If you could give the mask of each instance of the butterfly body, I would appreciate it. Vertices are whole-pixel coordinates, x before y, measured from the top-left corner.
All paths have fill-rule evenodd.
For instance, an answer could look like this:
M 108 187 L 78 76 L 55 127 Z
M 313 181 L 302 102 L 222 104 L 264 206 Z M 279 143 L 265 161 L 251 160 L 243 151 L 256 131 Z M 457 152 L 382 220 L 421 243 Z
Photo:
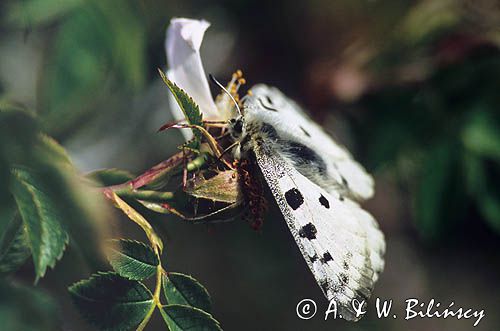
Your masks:
M 337 300 L 342 317 L 349 320 L 359 320 L 351 304 L 354 299 L 360 301 L 368 299 L 384 265 L 385 240 L 374 218 L 361 208 L 355 200 L 369 198 L 373 193 L 373 180 L 345 149 L 336 144 L 321 128 L 307 117 L 297 104 L 287 98 L 276 89 L 261 85 L 252 88 L 253 94 L 245 97 L 243 101 L 243 114 L 231 120 L 229 131 L 239 145 L 235 152 L 235 157 L 257 164 L 305 260 L 326 297 L 330 300 Z

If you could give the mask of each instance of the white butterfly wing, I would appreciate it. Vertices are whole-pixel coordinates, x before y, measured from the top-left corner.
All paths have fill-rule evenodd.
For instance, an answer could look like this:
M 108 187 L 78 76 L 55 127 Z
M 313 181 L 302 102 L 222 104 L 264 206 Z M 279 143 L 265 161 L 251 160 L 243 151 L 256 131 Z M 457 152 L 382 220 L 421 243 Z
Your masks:
M 322 181 L 321 186 L 331 192 L 338 191 L 340 187 L 346 194 L 356 199 L 368 199 L 374 194 L 374 181 L 361 165 L 355 161 L 346 149 L 338 144 L 318 125 L 306 115 L 299 105 L 287 97 L 276 88 L 260 84 L 251 88 L 253 96 L 250 102 L 244 103 L 248 108 L 257 107 L 265 111 L 257 112 L 265 117 L 264 121 L 273 125 L 281 138 L 299 141 L 312 149 L 325 160 L 329 177 L 335 181 L 335 185 L 330 185 L 328 180 Z
M 269 144 L 262 142 L 254 149 L 256 160 L 287 223 L 308 265 L 326 297 L 337 302 L 341 316 L 348 320 L 357 320 L 351 304 L 353 299 L 360 301 L 367 300 L 370 296 L 375 282 L 384 265 L 383 256 L 385 249 L 384 237 L 372 216 L 355 203 L 338 195 L 332 195 L 312 182 L 301 174 Z

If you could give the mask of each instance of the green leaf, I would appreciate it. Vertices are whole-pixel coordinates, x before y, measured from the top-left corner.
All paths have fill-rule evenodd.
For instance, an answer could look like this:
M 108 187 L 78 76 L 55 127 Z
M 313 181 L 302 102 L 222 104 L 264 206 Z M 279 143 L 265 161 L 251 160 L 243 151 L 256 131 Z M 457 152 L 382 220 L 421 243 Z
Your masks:
M 55 140 L 47 135 L 41 134 L 38 144 L 35 146 L 36 148 L 35 152 L 39 154 L 39 157 L 44 159 L 46 162 L 53 163 L 57 163 L 65 165 L 71 165 L 71 161 L 69 156 L 64 148 Z
M 60 145 L 53 139 L 40 133 L 36 119 L 31 112 L 0 103 L 0 181 L 4 186 L 5 190 L 0 190 L 0 234 L 9 209 L 13 208 L 17 210 L 22 199 L 15 202 L 14 187 L 18 187 L 22 192 L 26 193 L 26 188 L 23 182 L 16 178 L 16 172 L 11 169 L 21 169 L 35 179 L 36 183 L 29 183 L 37 189 L 35 192 L 42 192 L 45 201 L 50 201 L 50 210 L 57 211 L 57 222 L 41 223 L 33 220 L 33 224 L 39 231 L 33 232 L 33 227 L 26 228 L 30 245 L 34 242 L 34 237 L 43 238 L 42 246 L 52 250 L 54 254 L 44 255 L 43 248 L 38 255 L 32 255 L 40 263 L 35 263 L 35 267 L 47 264 L 47 260 L 57 256 L 58 245 L 59 241 L 53 239 L 59 232 L 59 223 L 70 234 L 72 245 L 77 248 L 88 264 L 96 270 L 106 265 L 99 241 L 105 233 L 109 224 L 105 210 L 108 204 L 97 189 L 85 183 L 71 164 L 68 155 Z M 27 212 L 36 210 L 37 206 L 30 201 L 27 205 Z M 37 270 L 38 278 L 43 272 L 43 267 Z M 48 229 L 52 226 L 57 227 L 55 232 Z M 28 193 L 21 196 L 28 198 Z
M 140 323 L 154 305 L 153 297 L 150 291 L 140 282 L 124 278 L 114 273 L 97 273 L 87 280 L 83 280 L 69 287 L 70 294 L 75 304 L 83 316 L 93 325 L 101 330 L 118 331 L 131 329 Z
M 163 276 L 163 280 L 164 294 L 169 304 L 174 304 L 187 305 L 195 307 L 208 312 L 211 312 L 211 300 L 208 292 L 197 280 L 190 276 L 179 273 L 174 273 L 170 272 Z
M 56 261 L 60 259 L 63 253 L 69 237 L 61 225 L 62 219 L 57 207 L 57 202 L 50 199 L 46 190 L 34 174 L 25 169 L 13 169 L 12 191 L 20 214 L 27 231 L 28 239 L 32 252 L 36 275 L 36 281 L 45 275 L 47 267 L 54 267 Z
M 5 234 L 0 242 L 0 276 L 6 275 L 15 271 L 27 260 L 31 253 L 28 243 L 26 232 L 24 231 L 22 223 L 19 217 L 14 216 L 9 224 Z
M 95 181 L 96 181 L 104 186 L 109 186 L 121 184 L 135 178 L 135 176 L 129 172 L 121 169 L 112 168 L 108 169 L 97 170 L 87 174 L 87 177 Z
M 500 233 L 500 195 L 490 192 L 478 200 L 480 211 L 483 216 L 486 220 L 489 225 L 498 233 Z
M 61 325 L 58 314 L 58 308 L 55 301 L 46 293 L 36 288 L 23 286 L 19 284 L 8 284 L 3 281 L 0 284 L 0 312 L 1 330 L 12 331 L 49 331 L 60 330 Z
M 241 200 L 241 191 L 238 176 L 238 172 L 235 170 L 228 170 L 224 171 L 218 172 L 214 176 L 206 179 L 202 175 L 188 181 L 185 192 L 195 197 L 219 202 L 230 203 L 235 203 Z
M 214 319 L 211 315 L 199 309 L 183 305 L 165 305 L 160 311 L 170 330 L 170 331 L 199 330 L 209 331 L 216 330 L 222 330 L 218 321 Z
M 203 126 L 202 116 L 199 107 L 188 94 L 167 78 L 163 72 L 159 70 L 160 75 L 164 82 L 170 90 L 176 100 L 186 119 L 189 124 L 194 125 Z M 199 144 L 201 141 L 202 134 L 196 129 L 192 129 L 195 140 L 189 147 L 195 148 L 199 148 Z
M 493 159 L 500 163 L 500 124 L 491 113 L 484 111 L 477 111 L 472 114 L 470 119 L 467 120 L 467 123 L 462 133 L 462 140 L 467 149 L 481 156 Z
M 109 257 L 108 257 L 111 265 L 116 272 L 123 277 L 135 280 L 140 280 L 148 278 L 152 276 L 156 273 L 159 262 L 158 258 L 150 246 L 138 241 L 121 239 L 122 240 L 113 240 L 114 244 L 110 250 Z
M 17 27 L 31 28 L 37 25 L 50 22 L 50 21 L 58 18 L 79 6 L 84 0 L 67 0 L 63 1 L 57 0 L 26 0 L 24 1 L 12 2 L 10 6 L 6 9 L 8 13 L 7 17 L 7 21 Z

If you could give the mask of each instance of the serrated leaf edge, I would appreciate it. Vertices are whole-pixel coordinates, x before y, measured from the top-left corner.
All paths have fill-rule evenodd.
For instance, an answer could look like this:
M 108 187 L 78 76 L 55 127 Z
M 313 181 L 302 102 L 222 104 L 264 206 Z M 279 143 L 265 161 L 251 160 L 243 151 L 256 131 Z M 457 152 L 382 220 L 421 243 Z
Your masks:
M 165 286 L 167 281 L 167 279 L 171 274 L 178 276 L 184 277 L 195 283 L 201 288 L 208 299 L 210 308 L 212 305 L 212 299 L 207 289 L 196 279 L 190 275 L 182 274 L 184 273 L 172 272 L 167 272 L 163 274 L 163 278 L 164 284 Z M 186 302 L 188 302 L 191 307 L 199 309 L 199 308 L 192 306 L 190 302 L 184 295 L 181 291 L 178 291 Z M 167 292 L 166 291 L 166 287 L 164 286 L 164 292 Z M 168 298 L 165 293 L 164 293 L 166 297 L 166 298 L 168 302 Z M 172 285 L 177 288 L 175 284 Z
M 79 294 L 75 292 L 76 288 L 84 285 L 102 276 L 116 276 L 125 279 L 125 280 L 135 282 L 145 289 L 148 294 L 151 295 L 151 300 L 143 301 L 133 301 L 130 303 L 146 303 L 150 301 L 154 303 L 153 295 L 149 289 L 142 282 L 135 280 L 128 279 L 122 276 L 115 272 L 108 271 L 106 272 L 99 272 L 92 274 L 89 278 L 81 280 L 73 284 L 68 287 L 68 291 L 72 294 L 90 301 L 96 301 L 91 298 L 86 297 Z M 123 302 L 117 301 L 118 303 L 123 304 L 128 304 L 127 302 Z
M 217 328 L 222 331 L 222 330 L 220 326 L 220 322 L 214 318 L 211 314 L 201 309 L 192 306 L 177 304 L 170 304 L 166 305 L 162 305 L 161 308 L 177 326 L 180 330 L 182 328 L 176 323 L 175 322 L 165 310 L 165 308 L 172 307 L 181 307 L 190 309 L 199 313 L 203 315 L 210 320 L 214 322 Z
M 116 242 L 119 246 L 121 242 L 127 242 L 141 245 L 142 246 L 151 251 L 155 257 L 158 260 L 156 265 L 151 265 L 144 262 L 138 260 L 130 256 L 125 254 L 120 250 L 115 248 L 116 247 L 111 247 L 111 250 L 123 256 L 125 256 L 133 260 L 142 265 L 145 265 L 156 268 L 159 264 L 160 262 L 158 258 L 151 247 L 148 245 L 140 241 L 130 239 L 126 239 L 120 238 L 122 239 L 113 239 L 109 241 L 114 242 Z M 131 280 L 141 280 L 145 278 L 132 278 L 125 275 L 123 275 L 116 269 L 112 259 L 108 257 L 109 262 L 117 274 L 122 277 Z M 154 274 L 151 275 L 147 277 L 150 277 Z
M 43 270 L 37 270 L 36 262 L 35 264 L 36 273 L 35 284 L 42 278 L 45 276 L 46 272 L 49 267 L 53 269 L 58 261 L 62 258 L 69 242 L 69 236 L 64 227 L 60 224 L 61 228 L 64 232 L 63 247 L 60 253 L 54 258 L 52 262 L 47 265 Z M 19 184 L 23 185 L 30 194 L 36 206 L 37 215 L 41 218 L 39 211 L 41 208 L 40 202 L 34 197 L 36 196 L 31 187 L 32 186 L 25 182 L 23 179 L 16 175 L 16 172 L 21 169 L 13 168 L 12 172 L 16 177 Z M 32 253 L 33 260 L 35 260 L 33 252 L 33 248 L 30 240 L 28 240 L 28 245 Z M 44 244 L 47 244 L 47 241 L 43 241 Z M 16 202 L 18 200 L 15 198 Z M 40 237 L 44 238 L 43 236 Z M 24 224 L 24 218 L 23 221 Z

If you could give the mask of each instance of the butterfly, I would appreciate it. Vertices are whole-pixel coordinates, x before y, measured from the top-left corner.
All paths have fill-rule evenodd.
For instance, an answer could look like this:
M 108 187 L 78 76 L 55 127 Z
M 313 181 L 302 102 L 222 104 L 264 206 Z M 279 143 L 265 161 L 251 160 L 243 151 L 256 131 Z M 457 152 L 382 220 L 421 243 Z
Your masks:
M 229 132 L 237 146 L 234 151 L 234 157 L 257 164 L 308 266 L 325 296 L 337 303 L 340 315 L 347 320 L 359 320 L 352 305 L 353 300 L 366 301 L 370 297 L 375 283 L 384 267 L 385 239 L 374 218 L 357 203 L 371 197 L 374 192 L 374 181 L 361 165 L 354 160 L 347 150 L 339 145 L 317 124 L 312 121 L 298 105 L 275 88 L 264 85 L 257 85 L 251 88 L 252 93 L 243 97 L 241 113 L 229 120 Z

